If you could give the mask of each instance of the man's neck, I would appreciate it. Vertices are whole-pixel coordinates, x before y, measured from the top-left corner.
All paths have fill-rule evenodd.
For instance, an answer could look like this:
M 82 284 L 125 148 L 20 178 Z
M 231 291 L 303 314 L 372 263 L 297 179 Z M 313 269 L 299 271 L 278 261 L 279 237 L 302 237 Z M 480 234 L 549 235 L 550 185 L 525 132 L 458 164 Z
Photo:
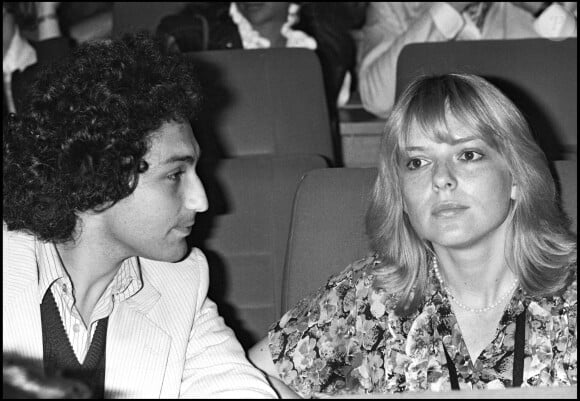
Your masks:
M 73 243 L 57 244 L 56 247 L 64 268 L 72 281 L 76 306 L 84 320 L 85 324 L 89 322 L 90 316 L 96 304 L 117 273 L 125 258 L 110 253 L 106 246 L 103 246 L 102 242 L 83 236 Z

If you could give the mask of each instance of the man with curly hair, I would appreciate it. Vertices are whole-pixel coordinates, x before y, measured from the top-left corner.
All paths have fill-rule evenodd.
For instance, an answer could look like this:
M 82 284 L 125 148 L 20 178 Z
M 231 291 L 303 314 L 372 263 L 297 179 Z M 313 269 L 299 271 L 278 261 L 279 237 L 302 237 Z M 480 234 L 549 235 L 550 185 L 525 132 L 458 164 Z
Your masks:
M 3 353 L 28 359 L 47 374 L 76 379 L 88 385 L 95 398 L 257 397 L 276 398 L 263 375 L 246 360 L 244 351 L 208 296 L 208 267 L 204 255 L 196 248 L 190 250 L 186 241 L 198 213 L 208 209 L 205 191 L 195 169 L 201 153 L 189 123 L 196 115 L 200 101 L 199 85 L 186 58 L 165 53 L 158 42 L 142 33 L 117 40 L 96 41 L 80 46 L 69 61 L 50 66 L 34 83 L 24 112 L 10 116 L 4 137 L 3 192 Z

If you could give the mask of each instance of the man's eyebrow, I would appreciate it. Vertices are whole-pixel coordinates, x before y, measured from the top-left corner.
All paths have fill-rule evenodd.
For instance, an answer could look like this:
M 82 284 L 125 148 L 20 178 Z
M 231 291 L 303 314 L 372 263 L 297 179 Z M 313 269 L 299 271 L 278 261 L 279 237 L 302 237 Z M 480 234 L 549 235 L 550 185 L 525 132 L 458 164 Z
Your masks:
M 198 160 L 199 156 L 197 155 L 194 156 L 190 155 L 176 155 L 164 160 L 159 164 L 164 165 L 175 163 L 178 162 L 185 162 L 189 164 L 193 164 Z

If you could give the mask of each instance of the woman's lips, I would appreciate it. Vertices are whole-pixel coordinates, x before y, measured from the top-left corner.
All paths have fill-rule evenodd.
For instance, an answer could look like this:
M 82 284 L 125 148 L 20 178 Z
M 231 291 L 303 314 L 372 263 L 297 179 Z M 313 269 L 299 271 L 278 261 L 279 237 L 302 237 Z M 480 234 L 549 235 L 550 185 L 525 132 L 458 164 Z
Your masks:
M 432 210 L 431 214 L 436 217 L 453 217 L 463 212 L 468 209 L 468 206 L 453 202 L 443 202 L 445 203 L 440 203 L 434 206 Z

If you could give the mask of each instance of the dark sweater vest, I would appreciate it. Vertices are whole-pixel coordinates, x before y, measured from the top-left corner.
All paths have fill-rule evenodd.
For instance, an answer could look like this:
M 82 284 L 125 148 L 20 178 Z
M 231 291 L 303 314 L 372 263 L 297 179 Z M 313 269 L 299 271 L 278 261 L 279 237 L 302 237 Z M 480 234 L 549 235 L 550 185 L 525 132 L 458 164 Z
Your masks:
M 84 362 L 80 364 L 71 345 L 61 319 L 59 311 L 50 288 L 44 296 L 41 306 L 44 369 L 47 376 L 61 375 L 66 378 L 79 380 L 91 388 L 92 398 L 104 398 L 106 336 L 107 334 L 108 317 L 98 321 L 93 338 Z

